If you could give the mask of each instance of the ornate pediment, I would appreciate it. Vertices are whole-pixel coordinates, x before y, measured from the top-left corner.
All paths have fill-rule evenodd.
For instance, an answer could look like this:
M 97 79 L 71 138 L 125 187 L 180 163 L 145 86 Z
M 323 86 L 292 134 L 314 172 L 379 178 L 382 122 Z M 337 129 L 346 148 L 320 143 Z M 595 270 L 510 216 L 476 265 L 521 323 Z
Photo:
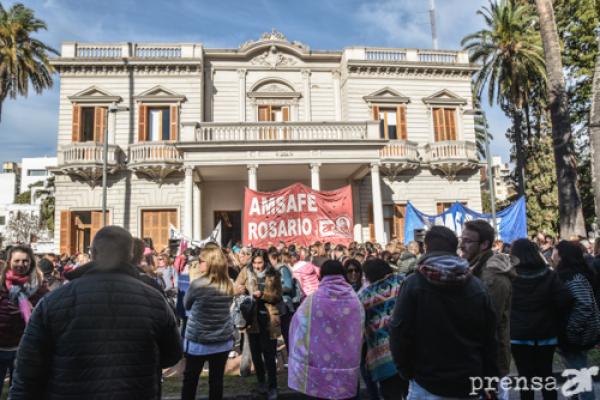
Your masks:
M 292 66 L 298 64 L 298 59 L 292 56 L 279 51 L 278 47 L 274 45 L 267 50 L 251 59 L 249 64 L 260 66 L 264 66 L 268 67 L 272 69 L 280 67 Z
M 429 104 L 446 104 L 463 105 L 467 104 L 467 100 L 461 97 L 449 90 L 443 89 L 429 96 L 422 99 L 424 103 Z
M 278 31 L 273 28 L 270 32 L 266 32 L 262 34 L 258 40 L 250 40 L 244 43 L 240 46 L 240 50 L 246 50 L 252 47 L 268 42 L 272 42 L 284 44 L 288 45 L 300 50 L 304 51 L 308 51 L 310 49 L 305 44 L 295 41 L 290 42 L 283 33 Z
M 295 91 L 291 83 L 275 78 L 268 78 L 260 81 L 253 85 L 248 94 L 248 97 L 255 98 L 267 97 L 272 98 L 279 98 L 283 97 L 288 98 L 296 98 L 301 97 L 301 94 Z
M 374 92 L 367 96 L 362 97 L 367 103 L 406 103 L 410 102 L 410 98 L 406 96 L 394 89 L 389 87 L 385 87 L 381 89 Z
M 186 100 L 185 96 L 177 93 L 160 85 L 154 87 L 133 97 L 137 100 L 143 102 L 182 102 Z
M 76 103 L 114 103 L 121 102 L 122 98 L 96 86 L 92 86 L 73 95 L 68 97 L 71 102 Z

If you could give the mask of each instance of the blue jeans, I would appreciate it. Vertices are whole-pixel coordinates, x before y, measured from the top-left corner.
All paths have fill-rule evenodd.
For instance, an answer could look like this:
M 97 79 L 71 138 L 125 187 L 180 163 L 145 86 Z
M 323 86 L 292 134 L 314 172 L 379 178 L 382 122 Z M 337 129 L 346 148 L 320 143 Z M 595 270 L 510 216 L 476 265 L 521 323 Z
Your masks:
M 410 380 L 407 400 L 470 400 L 474 398 L 472 397 L 458 398 L 444 397 L 433 394 L 429 392 L 418 384 L 415 380 Z
M 12 381 L 12 376 L 14 367 L 14 363 L 16 354 L 16 351 L 0 351 L 0 380 L 1 378 L 0 386 L 0 396 L 1 398 L 3 387 L 4 381 L 7 371 L 9 372 L 9 388 Z
M 562 359 L 565 369 L 573 369 L 580 370 L 588 367 L 587 350 L 566 350 L 559 348 L 558 352 Z M 587 400 L 595 400 L 593 381 L 592 383 L 591 391 L 587 391 L 583 392 L 571 397 L 572 399 Z

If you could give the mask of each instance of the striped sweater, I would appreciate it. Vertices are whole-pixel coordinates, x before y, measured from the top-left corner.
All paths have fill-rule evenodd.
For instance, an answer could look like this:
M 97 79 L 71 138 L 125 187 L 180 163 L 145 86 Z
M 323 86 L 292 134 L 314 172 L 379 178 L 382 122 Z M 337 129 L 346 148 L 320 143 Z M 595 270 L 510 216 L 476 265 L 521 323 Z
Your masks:
M 365 311 L 365 331 L 367 347 L 366 363 L 372 378 L 375 381 L 381 381 L 398 374 L 390 349 L 388 325 L 393 311 L 403 278 L 403 276 L 398 274 L 391 274 L 385 278 L 376 282 L 365 288 L 358 294 Z
M 591 284 L 585 276 L 581 273 L 577 273 L 565 281 L 565 285 L 575 300 L 575 302 L 568 318 L 565 337 L 568 344 L 580 347 L 590 347 L 600 341 L 600 313 Z

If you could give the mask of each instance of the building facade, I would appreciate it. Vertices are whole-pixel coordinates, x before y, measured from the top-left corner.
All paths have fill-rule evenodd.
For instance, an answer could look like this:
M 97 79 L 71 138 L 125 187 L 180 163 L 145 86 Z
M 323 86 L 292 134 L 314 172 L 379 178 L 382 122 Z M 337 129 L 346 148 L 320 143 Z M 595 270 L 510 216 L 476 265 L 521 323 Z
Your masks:
M 476 70 L 465 52 L 351 47 L 338 51 L 316 51 L 301 43 L 288 41 L 281 33 L 273 31 L 233 49 L 208 49 L 199 44 L 63 43 L 61 56 L 52 61 L 61 76 L 58 142 L 58 164 L 56 168 L 56 221 L 55 238 L 62 252 L 83 251 L 101 224 L 101 188 L 103 141 L 108 140 L 108 222 L 123 226 L 139 237 L 151 237 L 159 249 L 167 244 L 169 223 L 174 225 L 187 236 L 199 239 L 209 234 L 219 220 L 223 221 L 223 242 L 241 238 L 244 187 L 269 192 L 299 181 L 321 191 L 352 184 L 356 241 L 375 240 L 382 243 L 403 236 L 403 212 L 408 200 L 423 211 L 432 213 L 457 200 L 479 211 L 481 204 L 470 75 Z

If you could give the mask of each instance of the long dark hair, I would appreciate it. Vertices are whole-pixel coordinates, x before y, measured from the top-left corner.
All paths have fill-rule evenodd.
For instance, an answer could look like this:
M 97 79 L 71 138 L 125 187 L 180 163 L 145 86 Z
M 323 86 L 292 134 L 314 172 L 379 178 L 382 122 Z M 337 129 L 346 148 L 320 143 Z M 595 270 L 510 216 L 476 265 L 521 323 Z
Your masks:
M 580 244 L 577 242 L 561 240 L 556 247 L 561 260 L 557 267 L 557 271 L 561 277 L 569 278 L 571 276 L 577 273 L 583 274 L 594 288 L 595 285 L 596 277 L 595 273 L 587 263 L 584 258 L 583 250 Z
M 527 239 L 519 239 L 512 242 L 510 254 L 518 258 L 519 262 L 517 268 L 521 269 L 534 270 L 542 269 L 547 267 L 547 263 L 542 256 L 538 247 L 535 243 Z
M 260 249 L 255 249 L 249 261 L 247 266 L 250 270 L 254 272 L 253 266 L 253 262 L 255 258 L 260 257 L 262 257 L 263 260 L 265 265 L 265 271 L 272 269 L 273 269 L 273 267 L 269 260 L 268 253 L 265 249 L 262 249 L 258 248 Z

